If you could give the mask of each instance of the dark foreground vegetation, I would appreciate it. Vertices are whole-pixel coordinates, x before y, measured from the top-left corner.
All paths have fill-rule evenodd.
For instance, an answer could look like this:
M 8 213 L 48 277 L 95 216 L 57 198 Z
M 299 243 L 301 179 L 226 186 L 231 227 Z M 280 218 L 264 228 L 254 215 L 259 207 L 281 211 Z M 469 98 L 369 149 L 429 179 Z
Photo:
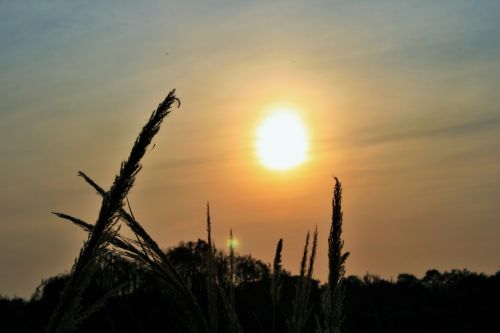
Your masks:
M 396 281 L 386 281 L 370 274 L 362 278 L 350 276 L 345 279 L 346 291 L 345 307 L 346 317 L 344 332 L 500 332 L 500 272 L 491 276 L 460 270 L 441 273 L 436 270 L 429 270 L 421 280 L 410 274 L 400 274 Z M 84 294 L 82 303 L 91 304 L 107 291 L 127 282 L 128 287 L 112 298 L 99 310 L 84 321 L 77 332 L 172 332 L 177 322 L 168 294 L 161 293 L 161 287 L 151 273 L 112 253 L 108 253 L 100 259 L 99 267 Z M 270 291 L 272 272 L 270 266 L 249 256 L 235 256 L 235 295 L 237 315 L 243 332 L 270 332 L 272 324 L 272 305 Z M 29 301 L 18 299 L 0 299 L 0 332 L 43 332 L 68 279 L 68 275 L 60 275 L 44 281 Z M 206 278 L 204 262 L 208 247 L 206 241 L 183 243 L 167 251 L 167 255 L 185 280 L 192 288 L 204 311 L 207 311 Z M 277 307 L 276 332 L 288 332 L 286 319 L 292 315 L 295 290 L 299 277 L 283 271 L 280 303 Z M 217 274 L 222 278 L 227 275 L 229 268 L 229 257 L 218 251 L 216 260 Z M 311 290 L 311 306 L 316 309 L 320 308 L 320 294 L 323 287 L 314 280 Z M 310 318 L 306 332 L 315 332 L 315 318 Z M 220 331 L 225 332 L 225 328 L 221 326 Z
M 180 104 L 172 90 L 158 106 L 135 141 L 128 159 L 122 163 L 111 187 L 107 191 L 82 171 L 78 175 L 95 190 L 102 200 L 97 220 L 93 224 L 63 213 L 53 213 L 84 230 L 88 235 L 69 274 L 53 277 L 42 283 L 30 301 L 0 299 L 0 331 L 5 332 L 37 332 L 58 333 L 81 332 L 167 332 L 200 333 L 280 332 L 295 333 L 309 332 L 324 333 L 357 332 L 499 332 L 500 326 L 497 317 L 499 310 L 499 274 L 489 277 L 462 271 L 454 271 L 442 274 L 431 270 L 420 280 L 408 274 L 399 275 L 397 282 L 388 282 L 373 276 L 344 278 L 344 265 L 349 253 L 343 252 L 342 227 L 342 186 L 336 177 L 333 190 L 332 213 L 328 238 L 328 279 L 322 286 L 313 277 L 318 237 L 317 228 L 312 235 L 307 233 L 298 276 L 292 276 L 282 269 L 281 256 L 286 247 L 282 239 L 278 239 L 273 263 L 269 266 L 249 256 L 238 256 L 235 252 L 232 229 L 227 252 L 218 250 L 212 239 L 212 222 L 207 204 L 207 239 L 186 243 L 164 252 L 134 216 L 127 197 L 141 168 L 140 162 L 174 103 Z M 121 232 L 126 227 L 134 237 L 127 237 Z

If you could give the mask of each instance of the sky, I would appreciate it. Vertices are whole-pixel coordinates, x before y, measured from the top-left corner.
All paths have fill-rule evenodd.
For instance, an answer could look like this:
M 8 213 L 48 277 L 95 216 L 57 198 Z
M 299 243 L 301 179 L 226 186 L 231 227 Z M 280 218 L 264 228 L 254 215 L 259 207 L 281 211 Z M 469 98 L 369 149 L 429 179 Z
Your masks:
M 143 162 L 143 168 L 129 197 L 135 215 L 163 248 L 174 246 L 179 242 L 204 238 L 206 201 L 210 202 L 216 244 L 224 246 L 230 227 L 239 241 L 238 251 L 271 262 L 278 239 L 284 238 L 284 268 L 297 273 L 306 232 L 318 226 L 319 242 L 315 278 L 324 279 L 327 273 L 327 240 L 330 223 L 333 176 L 339 177 L 343 185 L 344 235 L 345 249 L 351 253 L 347 263 L 347 274 L 363 275 L 367 272 L 391 279 L 404 272 L 421 276 L 429 269 L 463 268 L 492 274 L 500 269 L 500 22 L 500 2 L 496 1 L 127 1 L 60 1 L 0 1 L 0 267 L 0 295 L 29 297 L 42 280 L 69 270 L 86 236 L 81 230 L 49 214 L 58 210 L 94 223 L 101 205 L 98 196 L 76 176 L 80 169 L 108 188 L 143 124 L 164 96 L 174 87 L 183 105 L 169 116 Z M 271 171 L 259 162 L 255 148 L 258 125 L 277 107 L 290 107 L 300 115 L 309 136 L 308 160 L 289 171 Z

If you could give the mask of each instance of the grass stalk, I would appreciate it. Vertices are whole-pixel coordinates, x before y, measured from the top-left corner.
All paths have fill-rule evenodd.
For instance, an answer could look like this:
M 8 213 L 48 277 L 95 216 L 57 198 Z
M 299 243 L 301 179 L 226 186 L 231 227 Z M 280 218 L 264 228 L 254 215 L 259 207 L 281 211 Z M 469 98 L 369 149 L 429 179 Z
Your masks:
M 281 238 L 277 243 L 275 255 L 273 262 L 273 273 L 271 283 L 271 292 L 272 314 L 272 333 L 275 333 L 276 329 L 276 317 L 277 305 L 279 301 L 280 297 L 281 283 L 282 255 L 283 241 Z
M 131 239 L 118 235 L 110 239 L 110 243 L 121 251 L 126 256 L 152 271 L 162 284 L 165 293 L 167 293 L 176 306 L 182 319 L 183 331 L 192 332 L 207 332 L 206 320 L 197 301 L 189 288 L 171 264 L 163 250 L 158 245 L 135 218 L 130 210 L 129 214 L 125 209 L 121 208 L 119 212 L 121 220 L 135 233 L 136 240 Z M 81 220 L 62 213 L 53 213 L 58 216 L 72 222 L 87 231 L 93 230 L 93 226 Z M 103 196 L 105 192 L 101 187 L 88 176 L 82 172 L 78 174 L 90 185 L 94 188 L 99 195 Z
M 333 192 L 332 205 L 332 218 L 328 242 L 328 248 L 329 270 L 328 281 L 326 290 L 322 298 L 322 307 L 323 323 L 318 325 L 317 332 L 339 333 L 342 331 L 342 327 L 344 320 L 344 312 L 343 305 L 345 297 L 345 293 L 343 283 L 343 279 L 345 272 L 345 263 L 350 253 L 343 253 L 344 242 L 342 238 L 343 210 L 342 212 L 342 185 L 336 176 Z
M 298 282 L 296 288 L 296 293 L 293 308 L 293 312 L 292 317 L 289 321 L 289 333 L 298 333 L 305 332 L 312 309 L 310 304 L 310 294 L 313 270 L 316 255 L 317 245 L 317 229 L 316 227 L 313 237 L 311 252 L 309 256 L 309 261 L 307 260 L 309 252 L 310 233 L 308 232 L 306 237 L 306 241 L 300 266 L 300 273 Z
M 235 292 L 235 240 L 233 236 L 233 232 L 230 228 L 229 243 L 229 289 L 229 296 L 227 301 L 226 312 L 228 315 L 228 328 L 229 332 L 236 333 L 240 332 L 241 330 L 239 322 L 236 311 Z
M 109 242 L 116 234 L 114 227 L 118 219 L 117 213 L 123 205 L 124 199 L 133 185 L 137 174 L 141 168 L 140 162 L 153 138 L 157 133 L 163 120 L 170 112 L 172 104 L 179 101 L 175 95 L 175 91 L 171 91 L 152 114 L 133 145 L 131 152 L 127 160 L 123 162 L 110 190 L 104 194 L 100 211 L 96 222 L 92 231 L 85 242 L 75 263 L 72 268 L 71 275 L 65 287 L 57 306 L 50 319 L 46 332 L 71 332 L 76 330 L 81 321 L 80 313 L 82 312 L 81 303 L 82 294 L 88 284 L 95 269 L 97 258 L 103 253 Z
M 207 203 L 207 217 L 206 215 L 207 240 L 208 248 L 206 260 L 206 266 L 207 290 L 208 312 L 208 316 L 209 328 L 211 333 L 217 333 L 218 331 L 217 295 L 218 291 L 217 285 L 217 281 L 216 262 L 215 254 L 214 243 L 212 239 L 212 228 L 209 203 Z
M 230 303 L 233 308 L 235 307 L 235 247 L 233 233 L 232 229 L 230 229 L 229 246 L 228 245 L 229 251 L 229 297 Z

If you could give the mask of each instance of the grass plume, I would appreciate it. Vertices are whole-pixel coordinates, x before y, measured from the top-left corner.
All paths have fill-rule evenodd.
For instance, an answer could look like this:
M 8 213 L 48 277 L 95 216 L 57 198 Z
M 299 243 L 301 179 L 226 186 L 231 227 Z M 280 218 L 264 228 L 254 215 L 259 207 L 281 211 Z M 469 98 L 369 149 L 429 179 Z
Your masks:
M 241 330 L 239 322 L 236 311 L 235 292 L 235 247 L 236 245 L 232 229 L 230 229 L 229 241 L 228 245 L 229 251 L 229 282 L 228 291 L 229 295 L 228 299 L 225 297 L 222 298 L 228 300 L 223 302 L 228 303 L 225 307 L 228 315 L 227 321 L 228 323 L 227 328 L 229 332 L 236 333 L 240 332 Z
M 152 114 L 150 118 L 135 141 L 128 159 L 121 164 L 121 168 L 109 190 L 104 194 L 100 211 L 95 225 L 84 244 L 72 269 L 70 278 L 66 285 L 56 308 L 52 315 L 46 330 L 48 332 L 71 332 L 75 330 L 83 319 L 81 315 L 83 311 L 80 303 L 83 292 L 88 284 L 95 269 L 96 260 L 103 252 L 112 238 L 116 236 L 116 231 L 114 227 L 118 219 L 118 212 L 122 208 L 124 200 L 134 183 L 137 174 L 141 168 L 140 162 L 153 138 L 157 133 L 164 118 L 170 113 L 172 104 L 179 101 L 175 95 L 175 91 L 171 91 Z
M 313 236 L 312 247 L 309 257 L 309 264 L 307 259 L 309 252 L 310 233 L 308 231 L 307 235 L 300 266 L 300 274 L 296 289 L 296 293 L 293 308 L 293 314 L 289 321 L 289 333 L 298 333 L 305 332 L 312 309 L 310 305 L 310 294 L 313 270 L 316 254 L 318 233 L 316 228 Z
M 344 242 L 342 239 L 342 225 L 343 221 L 342 200 L 342 185 L 336 176 L 333 192 L 332 205 L 332 219 L 328 241 L 328 248 L 329 270 L 328 281 L 327 286 L 322 298 L 322 307 L 323 323 L 318 324 L 317 332 L 334 333 L 341 333 L 344 320 L 344 313 L 343 306 L 345 295 L 343 283 L 343 279 L 345 272 L 345 262 L 350 253 L 343 253 Z
M 276 317 L 277 305 L 280 299 L 281 283 L 282 256 L 283 242 L 282 238 L 277 243 L 275 255 L 273 262 L 273 273 L 271 283 L 271 292 L 272 314 L 272 332 L 275 333 L 276 329 Z
M 132 231 L 135 235 L 136 239 L 134 240 L 118 235 L 110 239 L 110 243 L 122 252 L 125 256 L 130 258 L 139 264 L 153 272 L 164 288 L 163 292 L 171 296 L 170 298 L 178 311 L 178 315 L 182 318 L 181 325 L 183 331 L 190 332 L 207 332 L 206 320 L 197 301 L 189 288 L 171 264 L 164 252 L 134 217 L 127 199 L 130 214 L 122 207 L 120 210 L 120 218 Z M 72 222 L 87 231 L 92 230 L 93 226 L 81 220 L 62 213 L 54 213 L 58 216 Z M 90 185 L 94 188 L 99 195 L 103 196 L 105 192 L 101 187 L 88 176 L 82 172 L 78 174 Z
M 235 243 L 232 229 L 230 229 L 229 246 L 228 245 L 229 251 L 229 296 L 230 303 L 233 308 L 235 307 L 235 285 L 234 287 L 235 281 Z
M 140 162 L 153 138 L 157 133 L 163 120 L 170 112 L 172 104 L 179 101 L 172 90 L 153 113 L 136 140 L 128 159 L 122 163 L 120 170 L 110 190 L 106 191 L 99 186 L 89 177 L 82 172 L 78 172 L 103 198 L 102 204 L 98 219 L 94 226 L 83 221 L 65 214 L 55 213 L 60 217 L 67 219 L 89 232 L 89 239 L 85 244 L 75 264 L 69 281 L 47 328 L 47 332 L 69 332 L 74 331 L 83 318 L 79 313 L 85 314 L 80 307 L 81 295 L 92 274 L 92 270 L 98 256 L 110 243 L 122 250 L 124 254 L 144 265 L 157 274 L 165 287 L 179 306 L 179 310 L 188 318 L 197 320 L 187 320 L 189 331 L 196 332 L 206 331 L 206 325 L 198 305 L 190 292 L 168 261 L 166 255 L 136 220 L 131 213 L 127 213 L 123 207 L 127 194 L 134 184 L 135 178 L 141 167 Z M 131 240 L 118 235 L 114 227 L 119 219 L 122 219 L 136 235 L 137 240 Z
M 212 333 L 217 333 L 218 331 L 217 295 L 218 293 L 217 283 L 216 260 L 215 254 L 214 243 L 212 239 L 212 228 L 210 212 L 210 206 L 207 202 L 206 224 L 207 232 L 207 240 L 208 248 L 206 256 L 206 265 L 207 291 L 208 313 L 208 320 L 210 331 Z

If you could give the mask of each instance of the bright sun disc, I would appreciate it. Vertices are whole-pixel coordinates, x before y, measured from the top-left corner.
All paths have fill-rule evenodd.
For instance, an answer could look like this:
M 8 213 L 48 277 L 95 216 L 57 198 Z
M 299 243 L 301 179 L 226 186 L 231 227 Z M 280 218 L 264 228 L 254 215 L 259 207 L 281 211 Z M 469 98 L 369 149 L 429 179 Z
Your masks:
M 294 112 L 287 110 L 277 110 L 265 119 L 257 131 L 257 153 L 262 164 L 271 169 L 276 170 L 285 170 L 300 164 L 306 160 L 307 144 L 307 135 L 302 122 L 298 115 Z

